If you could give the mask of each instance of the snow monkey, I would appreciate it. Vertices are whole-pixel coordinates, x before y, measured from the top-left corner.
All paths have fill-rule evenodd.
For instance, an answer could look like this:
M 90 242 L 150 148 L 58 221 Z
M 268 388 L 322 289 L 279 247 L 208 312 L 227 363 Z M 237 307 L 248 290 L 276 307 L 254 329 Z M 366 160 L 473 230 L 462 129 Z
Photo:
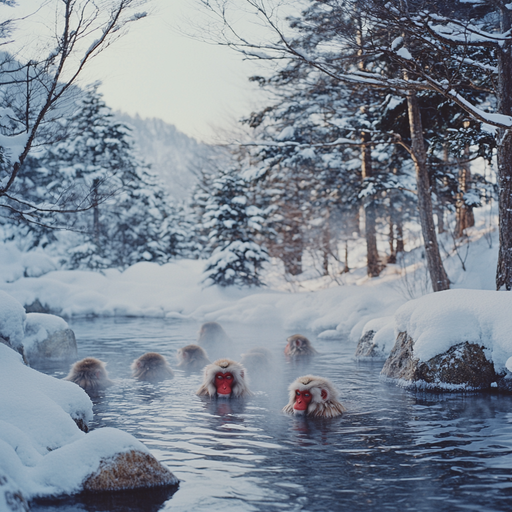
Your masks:
M 83 388 L 88 393 L 93 395 L 114 384 L 108 377 L 108 374 L 106 368 L 106 363 L 98 359 L 92 357 L 88 357 L 72 364 L 69 374 L 63 379 L 73 382 Z
M 182 368 L 186 370 L 195 371 L 203 369 L 207 365 L 211 362 L 208 357 L 206 352 L 203 348 L 199 346 L 194 344 L 190 344 L 177 350 L 177 354 L 179 361 L 178 367 Z
M 222 327 L 216 322 L 207 322 L 202 324 L 199 332 L 198 345 L 208 346 L 206 347 L 219 343 L 230 343 L 231 340 Z
M 251 349 L 246 353 L 242 355 L 241 360 L 241 364 L 248 369 L 253 376 L 258 374 L 262 372 L 267 372 L 272 364 L 272 354 L 269 350 L 262 347 L 256 347 Z
M 174 373 L 164 356 L 155 352 L 147 352 L 131 363 L 132 377 L 140 381 L 145 381 L 153 383 L 168 379 L 172 379 L 174 377 Z
M 297 378 L 288 388 L 289 392 L 289 403 L 283 408 L 283 412 L 290 414 L 301 415 L 323 418 L 333 418 L 341 415 L 346 409 L 337 399 L 337 392 L 331 382 L 324 378 L 310 375 Z
M 230 398 L 235 398 L 253 395 L 247 385 L 245 368 L 241 364 L 229 359 L 220 359 L 204 367 L 204 373 L 203 384 L 198 390 L 196 394 L 200 396 L 206 395 L 211 397 Z
M 290 357 L 303 356 L 310 356 L 318 353 L 312 346 L 310 342 L 306 337 L 299 334 L 295 334 L 287 338 L 287 344 L 284 350 L 285 355 Z

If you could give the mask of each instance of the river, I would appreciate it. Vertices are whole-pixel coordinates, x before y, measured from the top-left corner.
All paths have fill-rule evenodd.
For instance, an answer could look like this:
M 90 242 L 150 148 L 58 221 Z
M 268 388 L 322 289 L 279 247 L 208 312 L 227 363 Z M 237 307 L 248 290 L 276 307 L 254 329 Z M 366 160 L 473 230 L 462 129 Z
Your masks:
M 264 346 L 274 354 L 274 378 L 261 381 L 253 375 L 253 397 L 243 400 L 208 400 L 194 395 L 201 382 L 200 373 L 188 375 L 176 369 L 175 350 L 196 340 L 199 326 L 196 322 L 142 318 L 75 319 L 69 322 L 77 337 L 80 358 L 93 355 L 107 362 L 109 374 L 116 384 L 94 401 L 94 419 L 90 428 L 115 427 L 134 435 L 181 480 L 177 490 L 71 497 L 31 502 L 33 512 L 103 511 L 107 512 L 188 511 L 438 511 L 512 511 L 512 397 L 495 394 L 433 394 L 407 391 L 379 379 L 382 361 L 360 362 L 354 359 L 355 345 L 347 340 L 319 340 L 307 333 L 319 353 L 310 363 L 298 366 L 286 362 L 283 353 L 286 337 L 292 333 L 274 325 L 224 324 L 225 329 L 237 345 L 238 354 L 252 346 Z M 335 420 L 310 420 L 286 416 L 280 411 L 287 402 L 287 385 L 304 373 L 328 377 L 340 391 L 340 399 L 349 411 Z M 175 378 L 156 385 L 136 382 L 130 378 L 129 363 L 148 350 L 165 354 L 175 371 Z M 60 379 L 68 373 L 69 364 L 49 362 L 39 369 Z

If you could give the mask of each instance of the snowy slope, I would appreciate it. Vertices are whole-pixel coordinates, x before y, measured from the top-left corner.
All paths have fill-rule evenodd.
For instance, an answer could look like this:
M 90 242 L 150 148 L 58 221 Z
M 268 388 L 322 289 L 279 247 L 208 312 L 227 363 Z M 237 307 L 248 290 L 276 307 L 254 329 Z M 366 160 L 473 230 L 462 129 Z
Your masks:
M 188 196 L 196 180 L 193 169 L 200 165 L 202 158 L 208 153 L 209 147 L 205 144 L 201 143 L 179 131 L 176 127 L 156 118 L 149 118 L 143 119 L 138 116 L 132 117 L 127 114 L 116 112 L 116 118 L 133 129 L 133 138 L 136 143 L 143 158 L 162 179 L 172 197 L 180 201 Z

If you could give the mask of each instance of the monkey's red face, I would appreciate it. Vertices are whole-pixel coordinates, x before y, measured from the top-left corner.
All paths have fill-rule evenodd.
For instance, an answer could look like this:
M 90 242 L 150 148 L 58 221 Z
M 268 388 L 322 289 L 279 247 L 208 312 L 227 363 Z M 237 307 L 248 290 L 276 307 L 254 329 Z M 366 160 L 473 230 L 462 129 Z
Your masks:
M 299 411 L 307 411 L 308 406 L 312 399 L 312 395 L 310 391 L 306 390 L 302 391 L 297 389 L 295 392 L 295 399 L 294 410 Z
M 215 382 L 214 382 L 217 392 L 218 396 L 226 396 L 224 397 L 230 396 L 232 391 L 232 387 L 234 383 L 234 377 L 232 373 L 228 372 L 224 373 L 218 372 L 215 376 Z

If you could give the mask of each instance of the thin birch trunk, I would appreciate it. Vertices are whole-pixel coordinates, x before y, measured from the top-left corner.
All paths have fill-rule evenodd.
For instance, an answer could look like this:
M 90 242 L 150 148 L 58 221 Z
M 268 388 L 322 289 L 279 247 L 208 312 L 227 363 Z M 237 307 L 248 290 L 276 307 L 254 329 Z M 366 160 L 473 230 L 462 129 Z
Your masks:
M 421 115 L 415 91 L 409 91 L 407 97 L 408 110 L 411 138 L 411 146 L 416 174 L 419 217 L 424 243 L 428 270 L 434 292 L 449 289 L 449 280 L 443 265 L 437 240 L 432 205 L 431 190 L 427 165 L 427 157 L 424 142 Z

